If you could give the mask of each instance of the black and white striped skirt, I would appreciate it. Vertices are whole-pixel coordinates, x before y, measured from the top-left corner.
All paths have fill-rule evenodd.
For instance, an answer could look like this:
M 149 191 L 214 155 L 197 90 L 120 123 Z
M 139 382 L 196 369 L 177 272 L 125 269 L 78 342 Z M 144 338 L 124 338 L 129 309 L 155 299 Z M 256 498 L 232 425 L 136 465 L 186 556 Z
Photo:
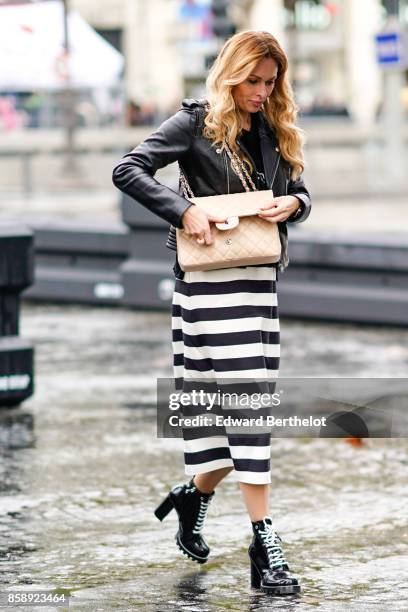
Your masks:
M 278 377 L 280 352 L 279 319 L 276 286 L 276 269 L 272 267 L 247 266 L 220 270 L 185 272 L 183 279 L 176 279 L 172 305 L 172 329 L 174 364 L 174 374 L 176 389 L 182 389 L 185 381 L 197 379 L 206 381 L 251 379 L 267 381 Z M 257 431 L 246 435 L 234 433 L 226 427 L 221 435 L 206 435 L 205 430 L 185 433 L 183 428 L 185 470 L 186 474 L 193 475 L 231 466 L 236 481 L 258 484 L 270 483 L 270 432 Z

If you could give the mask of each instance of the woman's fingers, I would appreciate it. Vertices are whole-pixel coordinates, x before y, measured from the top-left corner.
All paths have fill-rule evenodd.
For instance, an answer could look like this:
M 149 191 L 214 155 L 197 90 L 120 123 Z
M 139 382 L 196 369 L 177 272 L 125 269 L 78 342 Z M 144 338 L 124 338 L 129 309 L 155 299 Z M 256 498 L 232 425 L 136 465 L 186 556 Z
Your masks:
M 281 215 L 270 217 L 272 216 L 261 215 L 257 215 L 261 218 L 272 223 L 277 223 L 286 220 L 286 219 L 288 215 L 284 214 L 281 214 Z
M 296 201 L 296 206 L 300 206 L 299 205 L 296 198 L 292 196 L 278 196 L 271 205 L 267 205 L 259 208 L 258 215 L 259 216 L 272 222 L 278 222 L 285 221 L 294 211 L 294 201 Z
M 226 219 L 226 217 L 219 216 L 215 216 L 210 214 L 207 214 L 207 217 L 209 221 L 214 222 L 224 222 Z
M 278 205 L 279 204 L 275 201 L 277 200 L 273 200 L 272 202 L 261 207 L 259 207 L 259 209 L 260 211 L 269 210 L 277 207 Z
M 265 211 L 259 212 L 258 215 L 262 218 L 273 220 L 275 221 L 283 212 L 281 209 L 273 208 L 275 209 L 269 209 Z
M 212 235 L 211 234 L 211 229 L 209 225 L 208 228 L 204 233 L 204 240 L 205 244 L 210 245 L 213 243 Z
M 213 244 L 213 240 L 211 232 L 210 222 L 220 222 L 222 223 L 226 221 L 225 217 L 220 216 L 216 216 L 204 213 L 205 217 L 205 221 L 203 218 L 204 223 L 207 222 L 206 227 L 202 227 L 197 231 L 193 232 L 196 236 L 196 240 L 198 244 L 203 245 L 209 245 Z
M 201 245 L 205 245 L 203 244 L 209 245 L 213 243 L 212 237 L 210 231 L 207 231 L 200 235 L 196 238 L 197 243 Z
M 193 233 L 196 237 L 196 240 L 198 244 L 203 245 L 209 245 L 213 243 L 213 242 L 210 225 L 209 226 L 209 222 L 207 228 L 201 229 Z
M 287 212 L 284 208 L 284 203 L 282 197 L 277 197 L 270 203 L 258 208 L 258 216 L 267 220 L 275 222 L 282 221 L 286 218 L 286 214 Z
M 257 216 L 265 220 L 275 223 L 279 222 L 284 221 L 290 216 L 289 212 L 281 208 L 280 210 L 276 210 L 272 215 L 268 212 L 260 214 Z
M 183 226 L 187 234 L 189 234 L 195 237 L 198 243 L 205 244 L 212 244 L 213 240 L 211 234 L 210 222 L 223 223 L 227 219 L 223 216 L 207 214 L 205 211 L 201 210 L 196 206 L 192 206 L 186 211 Z

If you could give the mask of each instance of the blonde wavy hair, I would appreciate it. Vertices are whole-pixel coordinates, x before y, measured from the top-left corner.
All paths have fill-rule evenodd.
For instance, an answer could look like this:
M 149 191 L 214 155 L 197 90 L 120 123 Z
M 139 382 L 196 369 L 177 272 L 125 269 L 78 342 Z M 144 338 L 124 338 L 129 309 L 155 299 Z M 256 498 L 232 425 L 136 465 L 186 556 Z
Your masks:
M 292 88 L 287 75 L 288 63 L 287 57 L 275 37 L 267 31 L 240 31 L 227 40 L 220 51 L 209 72 L 206 82 L 208 105 L 209 109 L 204 121 L 203 136 L 212 141 L 214 146 L 219 145 L 221 149 L 225 148 L 224 141 L 248 164 L 252 172 L 252 165 L 236 143 L 238 137 L 244 124 L 244 118 L 235 102 L 232 91 L 233 87 L 247 79 L 261 59 L 267 57 L 271 58 L 276 62 L 278 69 L 275 85 L 270 96 L 266 100 L 261 109 L 269 125 L 275 129 L 282 156 L 290 163 L 292 170 L 291 178 L 296 179 L 302 174 L 305 164 L 303 155 L 304 131 L 295 125 L 298 112 L 298 108 L 294 101 Z

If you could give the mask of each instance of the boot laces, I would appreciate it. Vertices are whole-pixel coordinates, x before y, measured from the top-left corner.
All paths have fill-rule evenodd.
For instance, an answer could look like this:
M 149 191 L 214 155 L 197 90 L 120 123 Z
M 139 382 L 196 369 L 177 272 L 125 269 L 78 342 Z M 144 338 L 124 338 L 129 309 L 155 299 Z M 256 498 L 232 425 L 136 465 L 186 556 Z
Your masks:
M 280 537 L 270 525 L 267 525 L 265 529 L 258 531 L 262 541 L 264 544 L 270 566 L 272 569 L 280 566 L 286 563 L 283 553 L 281 545 L 280 545 L 282 541 Z
M 202 497 L 200 495 L 200 504 L 198 513 L 196 521 L 194 527 L 191 531 L 195 534 L 198 534 L 202 532 L 205 517 L 210 503 L 210 499 L 206 500 Z

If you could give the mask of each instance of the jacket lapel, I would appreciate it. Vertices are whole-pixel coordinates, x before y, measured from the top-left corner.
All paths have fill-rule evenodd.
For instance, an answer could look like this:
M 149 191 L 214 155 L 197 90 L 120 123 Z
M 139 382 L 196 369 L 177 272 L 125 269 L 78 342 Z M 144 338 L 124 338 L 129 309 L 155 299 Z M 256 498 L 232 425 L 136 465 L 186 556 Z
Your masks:
M 264 166 L 266 183 L 270 189 L 271 185 L 271 182 L 273 178 L 275 169 L 279 159 L 279 149 L 277 137 L 272 129 L 267 122 L 266 118 L 263 116 L 262 112 L 258 112 L 259 120 L 258 125 L 262 157 Z

